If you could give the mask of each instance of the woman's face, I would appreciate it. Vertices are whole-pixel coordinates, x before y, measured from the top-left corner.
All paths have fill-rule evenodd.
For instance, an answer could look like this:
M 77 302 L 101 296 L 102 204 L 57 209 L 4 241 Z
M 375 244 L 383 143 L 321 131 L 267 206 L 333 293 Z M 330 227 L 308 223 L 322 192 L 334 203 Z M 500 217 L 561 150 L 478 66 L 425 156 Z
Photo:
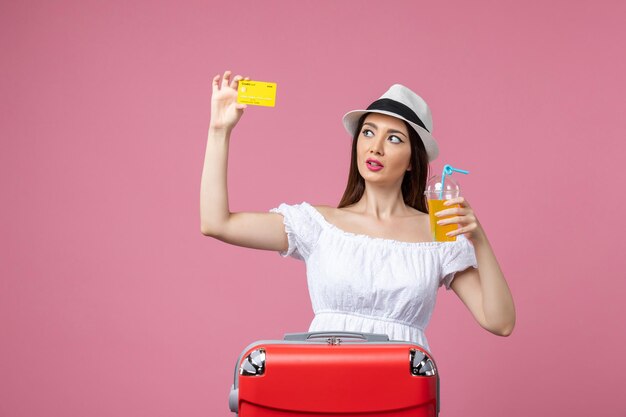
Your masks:
M 406 171 L 410 168 L 411 148 L 409 136 L 405 123 L 401 120 L 391 116 L 377 113 L 371 113 L 366 116 L 357 141 L 357 160 L 359 172 L 366 182 L 384 183 L 393 184 L 397 182 L 401 183 Z M 379 165 L 367 163 L 371 159 L 378 161 Z

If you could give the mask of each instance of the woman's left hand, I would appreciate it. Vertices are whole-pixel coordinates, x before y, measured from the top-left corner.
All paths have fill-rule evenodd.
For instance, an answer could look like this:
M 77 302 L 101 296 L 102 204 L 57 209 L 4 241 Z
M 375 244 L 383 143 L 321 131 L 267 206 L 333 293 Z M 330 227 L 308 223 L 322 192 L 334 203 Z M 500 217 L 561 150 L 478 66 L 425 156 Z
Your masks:
M 455 223 L 458 224 L 458 229 L 446 234 L 448 236 L 455 236 L 461 234 L 463 234 L 474 243 L 485 237 L 484 231 L 471 207 L 464 197 L 458 197 L 444 201 L 445 206 L 460 204 L 459 208 L 456 207 L 445 209 L 435 213 L 435 217 L 442 217 L 456 215 L 455 217 L 451 217 L 446 219 L 437 220 L 437 225 L 443 225 Z

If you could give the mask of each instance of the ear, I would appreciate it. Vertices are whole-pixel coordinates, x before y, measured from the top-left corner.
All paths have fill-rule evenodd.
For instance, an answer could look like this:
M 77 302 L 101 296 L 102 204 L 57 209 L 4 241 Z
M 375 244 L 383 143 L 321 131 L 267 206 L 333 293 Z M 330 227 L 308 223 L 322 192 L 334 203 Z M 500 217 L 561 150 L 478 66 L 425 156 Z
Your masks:
M 410 171 L 411 169 L 411 163 L 407 169 L 407 171 Z

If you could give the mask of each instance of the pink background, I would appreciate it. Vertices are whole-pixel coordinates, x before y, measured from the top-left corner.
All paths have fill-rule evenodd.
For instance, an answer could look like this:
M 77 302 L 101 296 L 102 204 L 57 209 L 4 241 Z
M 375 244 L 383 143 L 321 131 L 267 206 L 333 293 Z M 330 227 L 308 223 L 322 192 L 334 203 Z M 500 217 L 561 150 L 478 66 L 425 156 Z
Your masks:
M 211 77 L 228 69 L 257 80 L 278 82 L 276 108 L 249 107 L 233 134 L 229 163 L 230 211 L 266 211 L 282 202 L 337 205 L 345 187 L 350 145 L 340 119 L 346 111 L 366 106 L 397 81 L 422 94 L 431 107 L 442 156 L 431 165 L 438 173 L 445 162 L 472 171 L 458 180 L 491 241 L 515 298 L 518 324 L 510 338 L 497 337 L 480 328 L 454 293 L 442 290 L 427 334 L 442 376 L 442 416 L 626 416 L 623 396 L 625 284 L 623 171 L 626 91 L 624 50 L 626 5 L 623 1 L 457 1 L 425 2 L 375 1 L 192 2 L 162 1 L 58 1 L 4 2 L 0 7 L 1 186 L 0 337 L 0 416 L 230 416 L 227 399 L 236 359 L 246 345 L 260 339 L 279 339 L 287 332 L 306 331 L 313 316 L 306 286 L 304 263 L 268 252 L 227 245 L 200 233 L 199 192 L 209 118 Z

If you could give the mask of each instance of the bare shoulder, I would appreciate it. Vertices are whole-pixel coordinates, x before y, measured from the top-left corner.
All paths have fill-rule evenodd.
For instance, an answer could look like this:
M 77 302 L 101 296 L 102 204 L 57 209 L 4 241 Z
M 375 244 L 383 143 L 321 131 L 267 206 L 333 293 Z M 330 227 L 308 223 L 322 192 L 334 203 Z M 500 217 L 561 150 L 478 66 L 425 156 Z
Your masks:
M 335 207 L 330 206 L 326 205 L 312 205 L 312 207 L 316 209 L 323 217 L 327 219 L 331 219 L 335 217 L 335 214 L 338 209 Z
M 323 213 L 326 213 L 331 212 L 335 210 L 337 210 L 337 208 L 331 206 L 323 205 L 312 205 L 314 208 Z
M 350 208 L 339 208 L 331 206 L 325 205 L 312 205 L 322 216 L 326 221 L 336 225 L 347 225 L 347 223 L 354 221 L 355 214 L 348 209 Z

